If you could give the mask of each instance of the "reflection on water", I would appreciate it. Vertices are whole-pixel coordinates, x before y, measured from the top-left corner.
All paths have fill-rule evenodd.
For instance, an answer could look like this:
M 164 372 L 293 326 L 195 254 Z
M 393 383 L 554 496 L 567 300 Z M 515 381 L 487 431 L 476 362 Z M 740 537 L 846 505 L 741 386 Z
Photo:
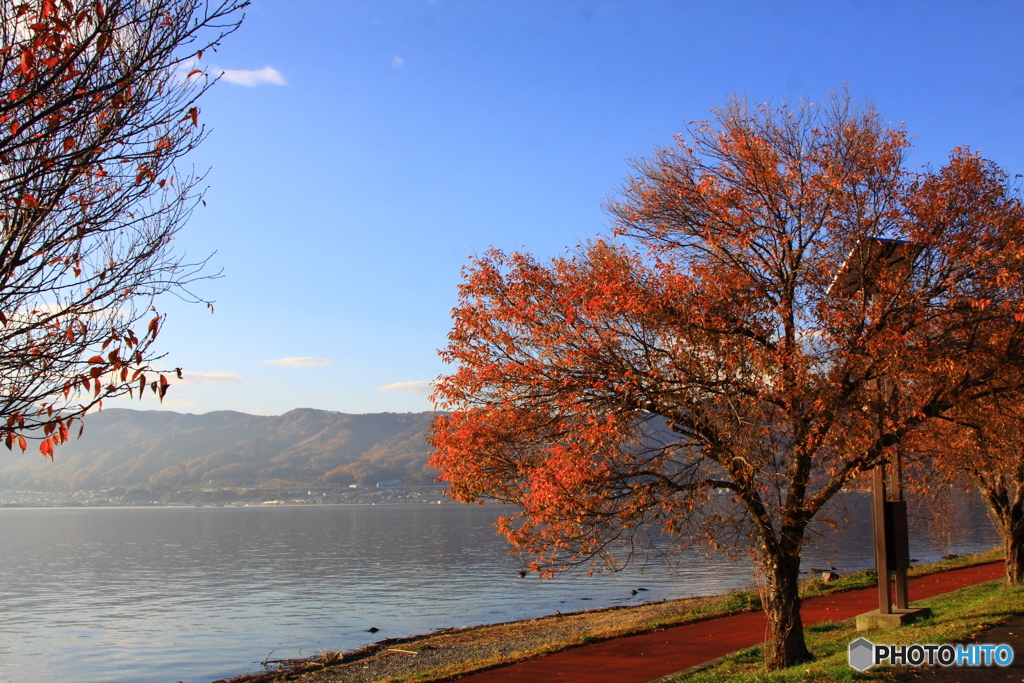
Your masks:
M 684 553 L 673 568 L 655 560 L 642 574 L 636 570 L 601 576 L 571 575 L 548 582 L 517 578 L 518 561 L 508 556 L 504 539 L 493 534 L 493 521 L 502 511 L 496 506 L 318 506 L 221 508 L 0 509 L 0 679 L 20 682 L 69 680 L 203 683 L 260 668 L 258 663 L 272 653 L 274 659 L 316 654 L 320 650 L 348 650 L 384 638 L 605 606 L 723 592 L 751 584 L 750 563 Z M 871 565 L 867 504 L 850 506 L 851 527 L 828 534 L 806 555 L 805 566 L 850 569 Z M 965 533 L 951 544 L 956 552 L 990 548 L 996 540 L 981 510 L 973 509 L 965 519 Z M 911 556 L 924 560 L 935 558 L 947 548 L 916 534 Z M 638 586 L 649 590 L 631 596 Z

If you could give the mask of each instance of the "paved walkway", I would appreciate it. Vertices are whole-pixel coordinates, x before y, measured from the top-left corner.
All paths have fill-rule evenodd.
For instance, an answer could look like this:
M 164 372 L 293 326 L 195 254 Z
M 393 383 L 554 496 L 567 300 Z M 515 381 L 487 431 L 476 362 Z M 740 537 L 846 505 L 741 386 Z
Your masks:
M 1014 683 L 1024 680 L 1024 657 L 1018 655 L 1010 665 L 1004 668 L 998 667 L 988 667 L 972 670 L 961 667 L 923 667 L 913 670 L 913 674 L 897 680 L 914 681 L 918 683 Z M 1009 644 L 1016 653 L 1024 653 L 1024 617 L 1019 617 L 985 630 L 980 636 L 970 641 L 974 643 L 991 644 Z
M 764 642 L 768 625 L 762 611 L 706 620 L 640 635 L 614 639 L 479 673 L 460 679 L 460 683 L 647 683 L 661 677 Z M 804 625 L 848 619 L 877 607 L 878 593 L 876 587 L 803 600 L 801 611 Z M 966 586 L 1005 576 L 1002 562 L 939 573 L 909 580 L 908 592 L 912 600 L 921 600 Z

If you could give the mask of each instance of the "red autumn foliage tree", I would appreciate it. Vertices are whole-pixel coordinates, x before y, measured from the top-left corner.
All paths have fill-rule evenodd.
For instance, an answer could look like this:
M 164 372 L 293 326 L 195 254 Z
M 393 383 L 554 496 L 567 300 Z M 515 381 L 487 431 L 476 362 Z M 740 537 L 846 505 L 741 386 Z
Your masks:
M 979 241 L 962 254 L 972 268 L 963 271 L 966 280 L 950 290 L 968 304 L 955 319 L 942 321 L 949 330 L 944 344 L 972 357 L 972 364 L 959 370 L 977 385 L 969 401 L 962 401 L 908 436 L 907 451 L 925 459 L 918 467 L 918 487 L 925 496 L 950 488 L 974 487 L 980 495 L 1001 538 L 1006 562 L 1006 577 L 1009 585 L 1024 584 L 1024 401 L 1021 376 L 1013 355 L 1024 309 L 1024 292 L 1019 264 L 1024 247 L 1023 242 L 992 240 L 994 234 L 1015 235 L 1024 219 L 1020 198 L 999 167 L 974 157 L 945 170 L 948 179 L 941 191 L 921 199 L 946 216 L 962 212 L 966 206 L 973 220 L 962 229 Z M 956 190 L 971 187 L 971 193 Z M 925 371 L 942 366 L 941 361 Z
M 27 448 L 26 438 L 39 440 L 42 453 L 52 457 L 54 446 L 66 440 L 72 423 L 103 398 L 150 390 L 163 398 L 169 380 L 150 366 L 157 357 L 152 346 L 163 321 L 152 306 L 155 295 L 170 291 L 194 300 L 185 286 L 201 277 L 202 263 L 188 263 L 170 244 L 201 197 L 195 172 L 175 165 L 205 137 L 196 101 L 212 83 L 201 71 L 185 73 L 199 57 L 237 27 L 244 2 L 185 0 L 0 0 L 0 231 L 0 440 Z
M 1022 237 L 1019 207 L 1008 200 L 996 168 L 965 150 L 936 173 L 912 174 L 902 167 L 909 142 L 903 130 L 886 127 L 873 109 L 858 110 L 839 94 L 827 104 L 754 108 L 736 99 L 671 147 L 636 165 L 618 200 L 609 204 L 620 240 L 601 240 L 545 264 L 527 254 L 490 251 L 467 265 L 444 358 L 458 369 L 436 383 L 434 401 L 447 411 L 434 421 L 432 462 L 460 502 L 494 499 L 519 506 L 519 512 L 500 521 L 499 528 L 542 575 L 596 560 L 612 567 L 654 526 L 682 543 L 750 550 L 759 562 L 771 632 L 765 659 L 771 669 L 808 659 L 799 610 L 798 571 L 806 527 L 853 478 L 888 458 L 894 446 L 928 419 L 968 400 L 1002 390 L 1000 368 L 1020 354 L 1018 337 L 977 334 L 986 326 L 1022 330 L 1013 313 L 983 304 L 999 294 L 991 259 L 998 253 L 1006 277 L 1021 271 L 1021 254 L 1004 250 Z M 884 251 L 908 239 L 924 251 L 905 250 L 903 266 L 885 267 Z M 845 262 L 867 256 L 842 287 L 832 287 Z M 880 396 L 879 378 L 894 389 Z
M 977 490 L 1001 538 L 1004 554 L 1007 585 L 1024 585 L 1024 411 L 1017 397 L 1000 396 L 947 412 L 914 435 L 909 445 L 917 454 L 926 456 L 930 469 L 921 482 L 924 495 L 947 492 L 951 488 L 973 487 Z

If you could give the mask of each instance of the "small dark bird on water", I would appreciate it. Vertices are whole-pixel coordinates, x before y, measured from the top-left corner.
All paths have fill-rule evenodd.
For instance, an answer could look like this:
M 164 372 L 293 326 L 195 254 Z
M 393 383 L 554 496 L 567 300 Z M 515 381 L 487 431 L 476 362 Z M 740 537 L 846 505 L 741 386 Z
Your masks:
M 367 632 L 373 633 L 377 633 L 380 629 L 379 629 L 375 627 L 372 627 L 368 629 L 367 628 Z

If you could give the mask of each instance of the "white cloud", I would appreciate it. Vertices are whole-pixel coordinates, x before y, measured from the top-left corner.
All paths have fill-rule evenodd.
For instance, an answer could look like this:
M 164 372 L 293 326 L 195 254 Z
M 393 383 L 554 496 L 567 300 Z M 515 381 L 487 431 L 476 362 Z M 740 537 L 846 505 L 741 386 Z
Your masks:
M 405 60 L 398 55 L 393 56 L 391 61 L 391 65 L 394 69 L 401 70 L 405 71 Z
M 176 384 L 193 386 L 198 385 L 236 385 L 244 382 L 245 378 L 238 374 L 226 372 L 196 372 L 184 370 L 182 374 L 182 379 L 170 378 L 171 384 Z
M 307 357 L 288 357 L 277 359 L 260 361 L 261 363 L 290 367 L 321 367 L 333 365 L 334 361 L 326 359 Z
M 148 410 L 158 409 L 180 411 L 187 411 L 198 408 L 201 404 L 196 401 L 182 398 L 171 398 L 170 394 L 164 400 L 159 408 L 151 405 L 144 408 Z
M 282 75 L 275 69 L 266 65 L 263 69 L 257 70 L 221 70 L 222 79 L 230 83 L 249 87 L 253 87 L 264 84 L 277 85 L 287 85 L 287 83 Z
M 408 381 L 404 382 L 400 382 L 387 385 L 377 388 L 378 391 L 400 391 L 415 395 L 430 395 L 432 392 L 432 387 L 433 383 L 429 381 Z

